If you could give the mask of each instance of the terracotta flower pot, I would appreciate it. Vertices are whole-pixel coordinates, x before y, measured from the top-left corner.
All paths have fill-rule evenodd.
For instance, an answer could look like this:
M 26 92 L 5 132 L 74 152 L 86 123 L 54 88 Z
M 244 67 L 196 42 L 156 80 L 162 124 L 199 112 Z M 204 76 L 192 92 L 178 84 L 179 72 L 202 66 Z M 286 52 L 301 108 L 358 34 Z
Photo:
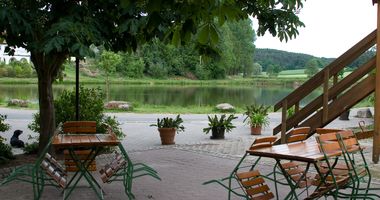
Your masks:
M 158 128 L 158 132 L 159 130 L 162 145 L 170 145 L 175 144 L 174 140 L 176 132 L 176 129 L 174 128 Z
M 260 126 L 254 126 L 256 127 L 252 126 L 251 127 L 251 135 L 261 135 L 261 131 L 262 127 Z
M 225 129 L 224 127 L 216 127 L 212 128 L 212 136 L 210 136 L 210 139 L 224 139 Z

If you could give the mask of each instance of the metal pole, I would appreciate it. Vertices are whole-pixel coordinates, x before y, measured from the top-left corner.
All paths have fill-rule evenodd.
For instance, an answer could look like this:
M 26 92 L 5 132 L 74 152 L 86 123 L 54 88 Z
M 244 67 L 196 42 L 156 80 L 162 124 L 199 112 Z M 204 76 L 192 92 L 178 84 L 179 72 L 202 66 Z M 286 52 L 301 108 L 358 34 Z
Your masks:
M 76 108 L 76 121 L 79 121 L 79 59 L 77 56 L 75 61 L 76 65 L 76 106 L 75 104 Z

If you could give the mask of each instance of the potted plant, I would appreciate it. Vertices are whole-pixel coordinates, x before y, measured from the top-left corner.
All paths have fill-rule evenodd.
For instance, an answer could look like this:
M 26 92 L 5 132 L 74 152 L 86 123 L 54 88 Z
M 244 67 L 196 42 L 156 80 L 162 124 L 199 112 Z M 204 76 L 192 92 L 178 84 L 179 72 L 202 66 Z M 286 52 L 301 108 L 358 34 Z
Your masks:
M 262 127 L 269 125 L 269 121 L 267 115 L 266 115 L 262 113 L 255 113 L 253 114 L 246 119 L 248 119 L 247 124 L 249 124 L 251 128 L 251 134 L 254 135 L 260 135 Z
M 210 135 L 210 139 L 224 139 L 224 133 L 226 132 L 230 132 L 233 128 L 237 127 L 232 124 L 232 120 L 238 118 L 233 115 L 232 114 L 227 117 L 226 114 L 222 114 L 219 119 L 217 115 L 216 115 L 213 117 L 208 116 L 209 124 L 208 122 L 208 127 L 203 129 L 203 133 L 204 131 L 207 135 L 211 129 L 212 135 L 211 137 Z
M 160 134 L 161 141 L 162 145 L 170 145 L 175 144 L 174 140 L 176 131 L 178 133 L 182 131 L 184 131 L 185 127 L 182 125 L 183 121 L 179 114 L 174 118 L 175 119 L 167 117 L 160 119 L 159 117 L 156 124 L 152 124 L 149 126 L 155 126 L 157 127 Z
M 260 135 L 262 127 L 269 125 L 269 121 L 268 116 L 269 106 L 267 106 L 254 104 L 250 106 L 249 106 L 246 107 L 247 111 L 243 114 L 247 116 L 246 117 L 244 120 L 251 128 L 251 134 L 254 135 Z

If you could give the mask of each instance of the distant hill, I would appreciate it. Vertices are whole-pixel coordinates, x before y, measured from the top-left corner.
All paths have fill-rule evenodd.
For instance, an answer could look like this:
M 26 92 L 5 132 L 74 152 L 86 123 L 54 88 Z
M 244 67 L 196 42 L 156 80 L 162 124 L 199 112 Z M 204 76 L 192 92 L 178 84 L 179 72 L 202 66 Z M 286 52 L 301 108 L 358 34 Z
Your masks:
M 306 54 L 289 52 L 280 50 L 272 49 L 262 49 L 256 48 L 255 50 L 254 61 L 258 63 L 262 66 L 264 71 L 266 71 L 267 67 L 270 65 L 277 65 L 281 66 L 282 70 L 304 69 L 305 68 L 305 64 L 311 59 L 317 59 L 319 64 L 319 67 L 323 67 L 330 63 L 330 62 L 334 60 L 334 58 L 315 57 L 315 56 L 310 55 Z

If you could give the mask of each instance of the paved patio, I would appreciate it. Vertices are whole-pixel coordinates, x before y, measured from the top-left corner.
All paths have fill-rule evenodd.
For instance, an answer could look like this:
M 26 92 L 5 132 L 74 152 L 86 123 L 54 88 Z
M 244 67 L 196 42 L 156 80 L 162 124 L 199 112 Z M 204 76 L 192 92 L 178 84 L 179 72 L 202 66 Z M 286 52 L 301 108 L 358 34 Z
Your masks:
M 208 180 L 225 176 L 231 171 L 255 137 L 250 135 L 248 127 L 244 126 L 242 122 L 243 116 L 239 115 L 239 119 L 235 123 L 238 128 L 234 129 L 232 133 L 227 134 L 225 140 L 210 140 L 208 135 L 202 134 L 202 128 L 207 126 L 207 115 L 183 115 L 186 131 L 176 136 L 176 145 L 166 146 L 161 146 L 158 135 L 154 127 L 149 127 L 149 124 L 154 123 L 156 118 L 164 115 L 127 114 L 117 113 L 115 115 L 122 124 L 123 131 L 127 134 L 123 144 L 134 162 L 143 162 L 156 169 L 163 180 L 158 181 L 149 177 L 143 177 L 134 181 L 133 190 L 137 200 L 142 199 L 171 200 L 186 200 L 195 199 L 200 200 L 227 199 L 227 191 L 215 184 L 203 186 L 202 183 Z M 32 189 L 29 184 L 14 182 L 0 188 L 1 199 L 32 199 Z M 14 128 L 26 130 L 23 126 L 28 123 L 28 115 L 32 116 L 33 111 L 21 112 L 15 110 L 0 108 L 0 113 L 8 115 L 8 120 Z M 121 183 L 102 184 L 106 194 L 104 199 L 127 199 Z M 96 198 L 92 190 L 84 186 L 75 190 L 70 199 L 79 199 L 83 200 Z M 358 119 L 351 116 L 351 120 L 347 121 L 334 120 L 328 127 L 345 128 L 357 126 Z M 54 199 L 62 197 L 60 190 L 47 186 L 43 194 L 43 199 Z M 280 120 L 280 113 L 271 113 L 270 117 L 271 121 L 270 127 L 264 130 L 263 135 L 271 135 L 271 130 Z M 263 160 L 258 169 L 263 173 L 269 173 L 273 167 L 273 160 Z M 371 164 L 376 177 L 379 178 L 380 165 Z M 279 199 L 283 198 L 288 191 L 287 187 L 282 187 Z M 97 159 L 98 165 L 104 165 L 104 155 Z M 365 140 L 361 142 L 366 146 L 371 147 L 371 140 Z M 365 119 L 367 124 L 373 123 L 371 119 Z M 370 148 L 368 148 L 368 160 L 370 160 Z M 379 187 L 380 185 L 372 184 Z M 272 186 L 270 182 L 267 183 Z

